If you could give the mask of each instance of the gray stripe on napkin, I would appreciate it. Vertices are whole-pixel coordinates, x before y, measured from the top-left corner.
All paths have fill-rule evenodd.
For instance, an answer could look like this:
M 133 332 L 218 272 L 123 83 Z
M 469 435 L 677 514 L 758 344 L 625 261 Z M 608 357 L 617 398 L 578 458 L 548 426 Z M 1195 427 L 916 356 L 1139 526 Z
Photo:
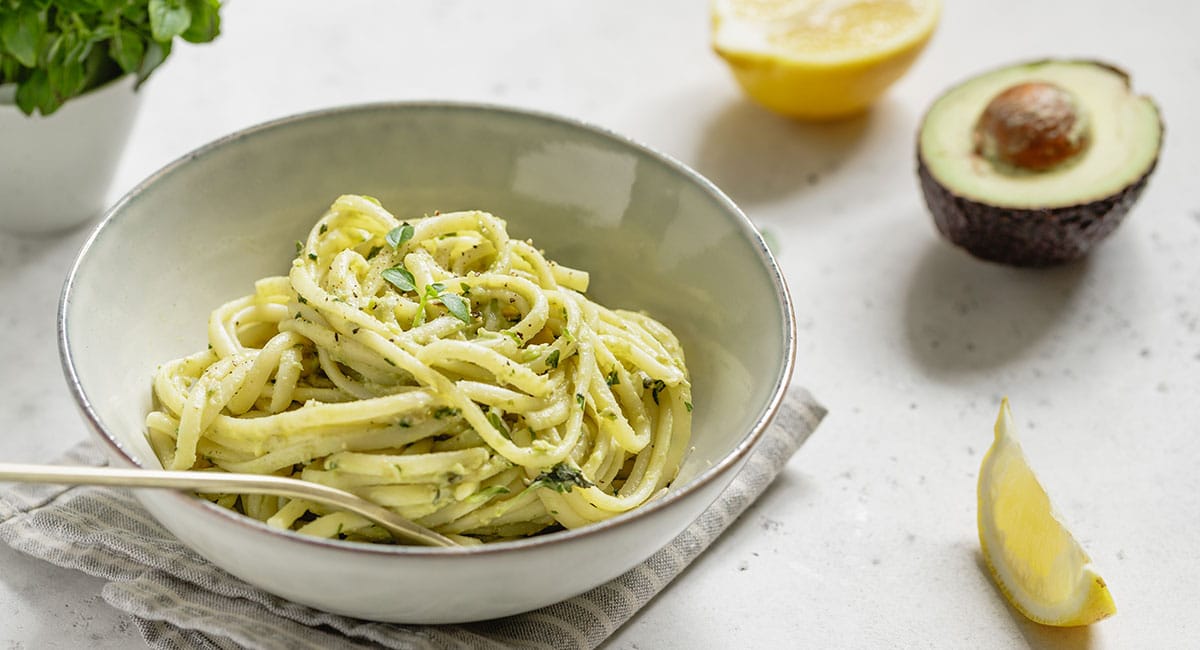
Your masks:
M 291 602 L 259 590 L 213 566 L 161 527 L 127 491 L 101 488 L 22 485 L 0 490 L 0 539 L 18 550 L 57 565 L 109 579 L 101 594 L 108 603 L 132 616 L 148 646 L 160 649 L 234 650 L 245 647 L 266 650 L 309 650 L 380 647 L 421 650 L 512 647 L 577 650 L 596 647 L 676 577 L 762 493 L 823 418 L 825 411 L 804 389 L 792 389 L 763 440 L 733 482 L 703 514 L 669 544 L 629 572 L 580 596 L 528 613 L 490 621 L 459 625 L 425 626 L 376 623 L 331 614 Z M 104 456 L 96 445 L 84 442 L 57 462 L 75 465 L 104 465 Z

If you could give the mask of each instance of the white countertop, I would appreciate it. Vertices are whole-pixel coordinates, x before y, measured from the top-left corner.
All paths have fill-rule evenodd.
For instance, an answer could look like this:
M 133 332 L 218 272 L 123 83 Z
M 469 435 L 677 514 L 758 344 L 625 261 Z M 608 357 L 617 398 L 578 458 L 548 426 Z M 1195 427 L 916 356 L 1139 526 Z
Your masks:
M 1200 165 L 1199 5 L 1183 0 L 1156 3 L 1030 0 L 949 2 L 932 43 L 908 75 L 865 117 L 831 125 L 792 124 L 744 102 L 723 64 L 708 50 L 705 2 L 344 2 L 261 0 L 227 5 L 222 38 L 212 45 L 181 47 L 145 89 L 144 103 L 111 199 L 170 160 L 218 136 L 265 120 L 317 108 L 368 101 L 410 99 L 482 100 L 562 113 L 610 127 L 675 156 L 718 183 L 773 237 L 795 298 L 799 324 L 797 382 L 812 389 L 832 413 L 768 492 L 723 538 L 608 643 L 613 648 L 773 647 L 801 641 L 805 647 L 1183 647 L 1200 638 L 1200 591 L 1195 586 L 1200 498 L 1200 200 L 1195 174 Z M 940 91 L 967 76 L 999 65 L 1048 55 L 1102 57 L 1133 72 L 1135 87 L 1156 97 L 1168 126 L 1159 169 L 1127 223 L 1085 262 L 1051 271 L 1018 271 L 975 261 L 938 238 L 919 194 L 914 171 L 914 133 L 923 110 Z M 975 479 L 1002 395 L 1010 396 L 1030 461 L 1111 587 L 1121 613 L 1089 629 L 1055 630 L 1027 623 L 1007 607 L 981 568 L 975 524 Z M 86 229 L 45 239 L 0 237 L 0 458 L 44 462 L 87 435 L 61 379 L 54 330 L 58 291 Z M 136 647 L 139 634 L 99 597 L 101 582 L 27 558 L 0 544 L 0 648 Z

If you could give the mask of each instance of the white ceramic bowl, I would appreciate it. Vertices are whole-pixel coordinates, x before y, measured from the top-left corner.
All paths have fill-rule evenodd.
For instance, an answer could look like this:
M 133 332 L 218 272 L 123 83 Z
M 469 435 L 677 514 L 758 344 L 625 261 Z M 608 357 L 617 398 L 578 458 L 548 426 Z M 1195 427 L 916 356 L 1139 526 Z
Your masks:
M 151 405 L 150 379 L 156 365 L 202 348 L 209 311 L 226 300 L 251 292 L 254 279 L 286 272 L 294 247 L 338 194 L 373 194 L 398 216 L 478 207 L 506 218 L 512 236 L 533 239 L 550 257 L 592 273 L 591 297 L 612 307 L 645 309 L 676 331 L 684 347 L 694 386 L 694 449 L 668 495 L 638 510 L 586 528 L 475 548 L 437 549 L 319 540 L 276 530 L 197 498 L 169 491 L 140 491 L 137 496 L 164 526 L 218 566 L 270 592 L 331 612 L 380 621 L 453 622 L 484 619 L 526 611 L 582 593 L 631 569 L 682 531 L 729 484 L 773 416 L 790 376 L 794 351 L 793 320 L 783 277 L 750 222 L 718 188 L 676 161 L 604 130 L 563 118 L 496 107 L 437 103 L 372 105 L 332 110 L 279 120 L 226 137 L 172 163 L 126 195 L 107 215 L 82 250 L 65 286 L 60 311 L 60 344 L 67 380 L 87 420 L 106 444 L 115 464 L 159 466 L 144 436 L 143 420 Z

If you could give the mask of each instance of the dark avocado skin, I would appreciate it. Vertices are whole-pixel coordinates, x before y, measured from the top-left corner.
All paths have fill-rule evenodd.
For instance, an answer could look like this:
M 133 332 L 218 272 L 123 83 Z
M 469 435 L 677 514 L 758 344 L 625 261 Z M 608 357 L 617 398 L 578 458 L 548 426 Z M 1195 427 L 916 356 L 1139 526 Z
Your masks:
M 939 231 L 951 241 L 981 259 L 1021 267 L 1044 267 L 1066 263 L 1080 258 L 1118 226 L 1142 192 L 1157 163 L 1157 158 L 1139 179 L 1115 194 L 1090 202 L 1067 206 L 1048 208 L 1020 209 L 999 207 L 979 202 L 957 195 L 932 177 L 922 156 L 918 154 L 918 174 L 924 196 Z
M 1045 267 L 1067 263 L 1082 257 L 1097 243 L 1116 229 L 1141 194 L 1158 162 L 1159 152 L 1140 178 L 1116 193 L 1095 200 L 1073 205 L 1026 209 L 1001 207 L 980 202 L 958 195 L 935 179 L 929 171 L 918 143 L 917 152 L 917 170 L 924 197 L 939 231 L 952 242 L 980 259 L 1021 267 Z M 1108 69 L 1123 78 L 1126 89 L 1131 87 L 1130 76 L 1117 66 L 1096 60 L 1072 60 Z M 1165 131 L 1160 110 L 1154 106 L 1159 117 L 1160 151 Z M 1054 62 L 1051 58 L 1001 68 L 1036 65 Z

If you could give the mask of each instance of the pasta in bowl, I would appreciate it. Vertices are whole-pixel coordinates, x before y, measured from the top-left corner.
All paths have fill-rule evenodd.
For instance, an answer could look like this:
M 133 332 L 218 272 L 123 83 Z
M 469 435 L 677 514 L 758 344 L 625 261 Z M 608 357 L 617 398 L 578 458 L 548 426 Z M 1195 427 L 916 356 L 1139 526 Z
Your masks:
M 633 568 L 678 535 L 719 495 L 758 444 L 783 395 L 793 368 L 793 318 L 783 276 L 750 222 L 719 189 L 677 161 L 602 129 L 542 113 L 467 104 L 401 103 L 346 107 L 282 119 L 227 136 L 168 165 L 120 199 L 93 232 L 69 274 L 60 305 L 60 345 L 67 382 L 86 421 L 117 466 L 257 470 L 337 482 L 474 544 L 444 549 L 378 542 L 375 532 L 335 513 L 277 502 L 144 489 L 133 494 L 169 532 L 229 573 L 287 600 L 362 619 L 425 624 L 478 620 L 527 611 L 585 592 Z
M 682 347 L 670 330 L 645 314 L 605 308 L 585 297 L 589 274 L 546 259 L 530 242 L 510 238 L 505 221 L 479 210 L 440 214 L 401 222 L 372 197 L 348 195 L 340 197 L 297 248 L 289 276 L 258 279 L 254 293 L 219 306 L 209 318 L 207 349 L 160 366 L 153 382 L 158 408 L 147 417 L 148 436 L 164 468 L 282 475 L 346 489 L 465 544 L 520 538 L 554 527 L 576 528 L 634 509 L 663 491 L 676 474 L 689 440 L 692 403 Z M 392 541 L 389 533 L 362 517 L 303 500 L 263 495 L 212 494 L 213 501 L 276 527 L 315 536 L 373 542 Z

